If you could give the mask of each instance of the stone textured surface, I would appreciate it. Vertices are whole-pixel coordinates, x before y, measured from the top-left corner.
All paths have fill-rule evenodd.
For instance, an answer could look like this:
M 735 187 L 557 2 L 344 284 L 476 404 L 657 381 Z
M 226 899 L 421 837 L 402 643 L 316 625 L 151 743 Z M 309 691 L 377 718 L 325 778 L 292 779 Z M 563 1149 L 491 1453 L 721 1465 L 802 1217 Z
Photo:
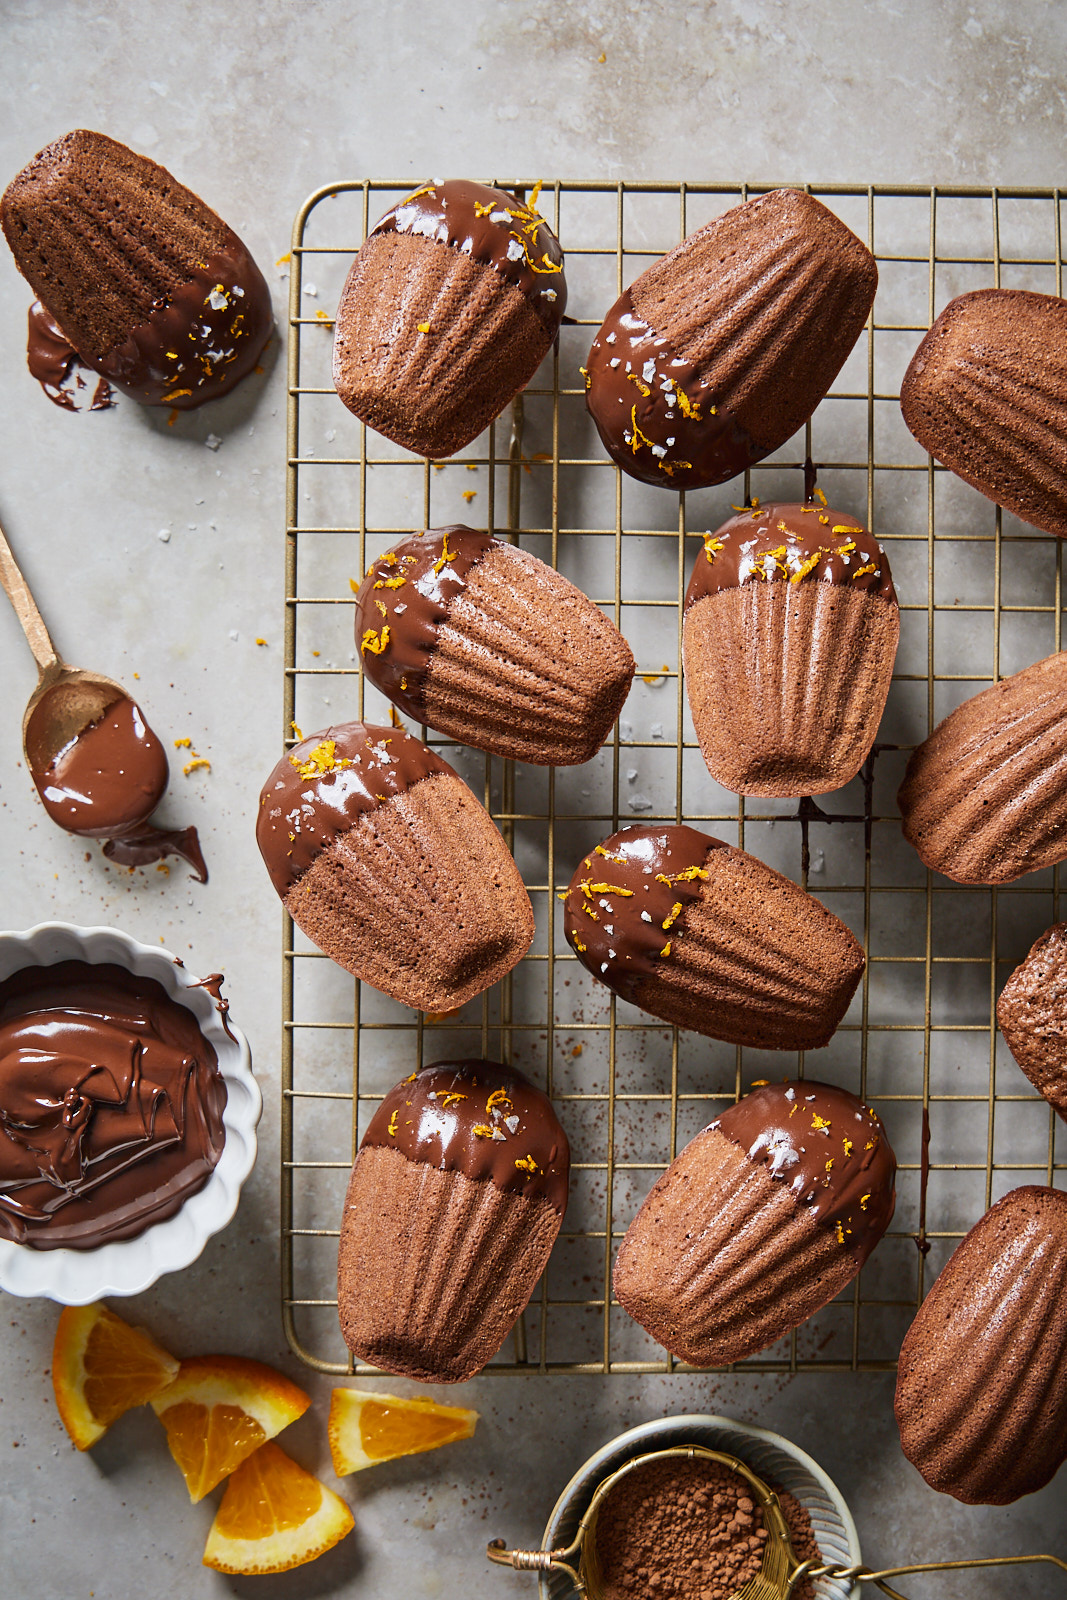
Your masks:
M 101 129 L 165 164 L 225 216 L 269 272 L 283 314 L 288 284 L 270 265 L 288 250 L 292 215 L 308 191 L 336 177 L 451 173 L 822 180 L 1059 183 L 1067 109 L 1055 72 L 1067 41 L 1067 15 L 1038 1 L 952 0 L 858 8 L 839 0 L 528 4 L 475 0 L 463 8 L 417 1 L 390 14 L 367 2 L 233 0 L 224 8 L 118 0 L 106 9 L 63 0 L 12 0 L 2 12 L 0 174 L 7 180 L 47 141 L 78 124 Z M 214 766 L 184 779 L 178 766 L 164 816 L 199 825 L 213 878 L 203 890 L 183 873 L 120 875 L 49 825 L 21 768 L 18 718 L 35 678 L 12 617 L 0 612 L 0 648 L 9 713 L 0 723 L 5 924 L 24 927 L 49 916 L 117 924 L 153 943 L 161 938 L 200 972 L 225 968 L 235 1017 L 248 1028 L 266 1101 L 261 1158 L 235 1222 L 191 1269 L 130 1306 L 178 1355 L 219 1347 L 277 1362 L 314 1392 L 314 1407 L 281 1442 L 331 1483 L 324 1425 L 330 1385 L 287 1356 L 278 1312 L 277 1211 L 279 910 L 253 843 L 253 803 L 281 739 L 284 369 L 273 346 L 264 380 L 174 424 L 127 404 L 104 416 L 65 416 L 40 397 L 23 370 L 27 289 L 6 253 L 0 259 L 0 340 L 5 461 L 0 514 L 67 656 L 134 684 L 161 737 L 189 737 Z M 592 1451 L 622 1428 L 667 1411 L 716 1410 L 781 1430 L 810 1451 L 846 1490 L 869 1562 L 1046 1549 L 1065 1511 L 1063 1480 L 1006 1511 L 969 1509 L 934 1495 L 901 1456 L 892 1416 L 892 1377 L 481 1379 L 447 1395 L 484 1413 L 473 1441 L 388 1465 L 340 1487 L 356 1509 L 357 1533 L 315 1566 L 255 1585 L 201 1568 L 208 1508 L 191 1508 L 150 1413 L 132 1414 L 87 1458 L 71 1450 L 53 1409 L 48 1371 L 56 1309 L 4 1298 L 0 1348 L 0 1531 L 9 1593 L 46 1600 L 248 1596 L 444 1597 L 534 1596 L 534 1579 L 497 1573 L 483 1561 L 488 1537 L 536 1544 L 559 1488 Z M 963 1583 L 934 1577 L 905 1586 L 914 1596 L 1001 1596 L 1006 1581 L 995 1573 Z M 1010 1582 L 1017 1597 L 1053 1596 L 1057 1581 L 1038 1568 Z

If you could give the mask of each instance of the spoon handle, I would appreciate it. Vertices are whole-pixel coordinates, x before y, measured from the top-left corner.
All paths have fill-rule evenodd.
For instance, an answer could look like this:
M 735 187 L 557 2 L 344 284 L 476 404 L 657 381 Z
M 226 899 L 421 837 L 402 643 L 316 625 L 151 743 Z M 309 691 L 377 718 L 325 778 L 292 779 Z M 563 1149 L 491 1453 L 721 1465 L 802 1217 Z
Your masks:
M 9 598 L 42 675 L 60 665 L 60 659 L 49 635 L 47 628 L 30 590 L 17 564 L 2 528 L 0 528 L 0 581 Z

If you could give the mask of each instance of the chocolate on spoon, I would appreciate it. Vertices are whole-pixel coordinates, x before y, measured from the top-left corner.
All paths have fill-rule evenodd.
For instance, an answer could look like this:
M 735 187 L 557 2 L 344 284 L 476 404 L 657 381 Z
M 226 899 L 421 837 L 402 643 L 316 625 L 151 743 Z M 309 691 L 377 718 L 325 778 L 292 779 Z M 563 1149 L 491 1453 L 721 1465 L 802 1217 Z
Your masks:
M 36 660 L 40 678 L 23 717 L 23 747 L 29 771 L 51 820 L 74 835 L 105 840 L 104 855 L 121 865 L 143 866 L 173 854 L 185 859 L 204 884 L 208 876 L 195 827 L 179 830 L 155 829 L 148 821 L 167 788 L 169 769 L 164 747 L 123 685 L 110 678 L 65 664 L 58 655 L 30 590 L 0 529 L 0 577 Z

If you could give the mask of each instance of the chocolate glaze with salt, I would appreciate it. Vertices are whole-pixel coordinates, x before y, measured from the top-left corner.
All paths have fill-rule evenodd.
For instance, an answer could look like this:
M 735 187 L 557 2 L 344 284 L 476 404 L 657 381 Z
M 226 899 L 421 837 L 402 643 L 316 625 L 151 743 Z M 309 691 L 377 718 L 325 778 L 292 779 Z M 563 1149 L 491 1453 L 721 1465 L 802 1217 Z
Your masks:
M 726 482 L 766 455 L 724 407 L 715 405 L 714 392 L 699 376 L 695 365 L 679 356 L 634 310 L 631 289 L 625 290 L 608 313 L 591 346 L 586 373 L 586 402 L 608 454 L 632 476 L 646 483 L 676 489 L 696 488 Z
M 764 1166 L 773 1178 L 786 1183 L 799 1203 L 805 1205 L 820 1224 L 835 1230 L 840 1241 L 862 1266 L 883 1235 L 894 1212 L 896 1160 L 880 1119 L 851 1093 L 828 1084 L 803 1079 L 759 1086 L 709 1124 L 743 1149 L 751 1160 Z
M 499 542 L 491 535 L 460 524 L 408 536 L 373 562 L 356 596 L 355 637 L 365 675 L 405 714 L 419 722 L 424 721 L 424 690 L 430 659 L 451 606 L 465 588 L 470 570 Z
M 110 385 L 143 404 L 189 409 L 227 393 L 254 368 L 272 331 L 273 314 L 266 282 L 241 240 L 230 231 L 222 248 L 194 268 L 189 280 L 177 291 L 158 303 L 147 320 L 132 329 L 124 340 L 101 356 L 76 350 L 45 306 L 36 301 L 29 313 L 28 367 L 52 401 L 68 410 L 80 409 L 64 384 L 75 360 L 99 374 L 104 382 L 98 385 L 89 409 L 105 409 L 111 402 Z
M 879 596 L 896 605 L 896 596 L 886 553 L 865 527 L 849 514 L 835 511 L 818 502 L 761 504 L 756 500 L 712 533 L 704 535 L 704 551 L 697 557 L 685 598 L 685 611 L 710 594 L 756 582 L 779 580 L 793 584 L 810 581 L 826 582 Z
M 389 798 L 407 791 L 419 780 L 436 773 L 451 773 L 447 764 L 428 747 L 397 728 L 350 723 L 331 726 L 301 741 L 277 764 L 261 791 L 256 830 L 257 843 L 277 893 L 283 898 L 323 850 L 354 826 L 360 815 L 372 811 Z
M 564 930 L 566 938 L 592 973 L 628 999 L 638 976 L 654 971 L 658 962 L 668 957 L 677 922 L 685 906 L 698 899 L 707 874 L 702 867 L 710 849 L 725 848 L 724 842 L 684 825 L 632 825 L 609 837 L 579 864 L 564 898 Z
M 499 1189 L 533 1198 L 545 1198 L 562 1217 L 566 1209 L 569 1171 L 569 1144 L 549 1099 L 520 1073 L 498 1063 L 482 1059 L 438 1062 L 425 1067 L 389 1091 L 367 1129 L 360 1147 L 396 1148 L 410 1161 L 423 1163 L 441 1171 L 457 1171 L 474 1181 L 490 1181 Z
M 563 253 L 549 225 L 530 204 L 509 193 L 464 179 L 423 186 L 379 219 L 371 233 L 396 232 L 422 236 L 451 247 L 497 272 L 523 293 L 552 338 L 558 330 L 567 301 Z
M 0 984 L 0 1236 L 40 1250 L 65 1247 L 87 1249 L 136 1235 L 173 1213 L 207 1181 L 223 1150 L 226 1089 L 214 1051 L 191 1012 L 170 997 L 159 983 L 114 965 L 66 961 L 50 967 L 23 969 Z

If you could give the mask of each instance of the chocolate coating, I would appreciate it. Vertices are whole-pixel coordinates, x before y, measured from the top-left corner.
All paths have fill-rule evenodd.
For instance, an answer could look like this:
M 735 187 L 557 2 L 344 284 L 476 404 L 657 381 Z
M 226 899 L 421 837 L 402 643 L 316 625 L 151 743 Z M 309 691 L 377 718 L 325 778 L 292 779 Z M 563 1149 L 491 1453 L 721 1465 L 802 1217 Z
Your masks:
M 784 1182 L 818 1222 L 833 1230 L 861 1267 L 887 1229 L 894 1210 L 896 1160 L 880 1119 L 852 1094 L 837 1087 L 814 1081 L 790 1080 L 758 1087 L 711 1123 L 777 1179 Z
M 500 543 L 490 535 L 459 524 L 407 537 L 373 562 L 356 595 L 355 636 L 365 675 L 405 713 L 415 721 L 424 722 L 424 690 L 429 661 L 452 603 L 465 590 L 468 574 L 489 550 Z
M 395 1148 L 410 1161 L 423 1163 L 440 1171 L 460 1172 L 473 1181 L 491 1181 L 498 1189 L 548 1201 L 561 1217 L 566 1211 L 569 1169 L 569 1144 L 549 1099 L 520 1073 L 498 1063 L 482 1059 L 434 1063 L 392 1088 L 371 1120 L 360 1147 Z
M 686 611 L 706 596 L 754 582 L 781 580 L 794 584 L 810 580 L 835 584 L 879 595 L 895 605 L 896 597 L 886 553 L 864 526 L 850 515 L 814 503 L 754 503 L 704 538 L 704 551 L 697 557 L 685 598 Z
M 52 820 L 69 832 L 89 838 L 108 838 L 134 831 L 158 805 L 168 782 L 168 762 L 162 743 L 147 723 L 139 707 L 129 698 L 118 698 L 101 716 L 71 739 L 45 769 L 31 760 L 30 772 L 44 806 Z M 47 695 L 40 705 L 47 712 Z
M 82 359 L 119 389 L 140 403 L 190 409 L 227 393 L 254 368 L 272 331 L 273 319 L 269 291 L 261 273 L 240 239 L 229 230 L 223 247 L 194 268 L 187 282 L 155 308 L 147 321 L 133 328 L 125 339 L 97 360 Z
M 710 849 L 725 848 L 722 841 L 684 825 L 632 825 L 611 836 L 584 858 L 574 874 L 564 900 L 564 934 L 589 970 L 629 1000 L 637 976 L 655 971 L 658 962 L 670 955 L 671 929 L 684 907 L 699 898 L 702 881 L 708 877 L 702 866 Z
M 157 305 L 150 316 L 101 358 L 77 351 L 49 312 L 38 301 L 29 312 L 30 330 L 27 355 L 29 370 L 54 402 L 67 409 L 79 409 L 61 385 L 75 359 L 101 375 L 107 394 L 98 389 L 89 409 L 102 409 L 111 403 L 109 384 L 143 404 L 191 409 L 227 393 L 254 368 L 273 329 L 273 314 L 266 282 L 242 242 L 230 232 L 224 247 L 194 268 L 189 281 Z
M 540 320 L 553 335 L 560 325 L 567 300 L 563 253 L 552 230 L 532 205 L 505 191 L 466 180 L 451 180 L 438 184 L 426 184 L 389 211 L 376 223 L 371 235 L 392 232 L 419 235 L 454 248 L 479 263 L 487 265 L 520 290 L 532 304 Z
M 405 792 L 421 779 L 437 773 L 452 773 L 447 764 L 428 747 L 399 729 L 352 722 L 331 726 L 305 739 L 278 762 L 261 791 L 256 830 L 257 842 L 275 889 L 283 899 L 323 850 L 353 827 L 360 815 L 373 811 L 388 798 Z
M 204 1039 L 193 1014 L 168 996 L 160 984 L 113 965 L 69 961 L 45 968 L 25 968 L 0 984 L 0 1236 L 41 1250 L 68 1246 L 85 1249 L 133 1236 L 176 1212 L 188 1196 L 202 1188 L 223 1152 L 226 1091 L 213 1047 Z
M 679 489 L 697 488 L 727 481 L 770 452 L 760 449 L 725 407 L 715 404 L 714 389 L 700 377 L 696 366 L 678 355 L 634 310 L 631 289 L 625 290 L 611 309 L 591 345 L 586 374 L 586 402 L 607 453 L 630 474 L 647 483 Z

